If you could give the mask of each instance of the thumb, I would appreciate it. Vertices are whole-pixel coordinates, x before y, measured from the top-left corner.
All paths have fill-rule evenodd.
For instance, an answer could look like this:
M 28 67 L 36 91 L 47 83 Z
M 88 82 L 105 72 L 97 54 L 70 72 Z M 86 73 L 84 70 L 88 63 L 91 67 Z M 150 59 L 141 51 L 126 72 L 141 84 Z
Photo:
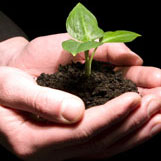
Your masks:
M 141 57 L 132 51 L 123 43 L 106 43 L 99 47 L 97 51 L 96 52 L 95 57 L 94 57 L 96 60 L 109 62 L 116 65 L 120 66 L 125 65 L 125 66 L 138 65 L 142 65 L 143 61 Z
M 28 95 L 28 102 L 30 107 L 28 108 L 30 112 L 34 113 L 42 117 L 55 122 L 66 123 L 74 123 L 78 121 L 82 118 L 85 108 L 83 101 L 79 98 L 73 95 L 59 90 L 47 88 L 48 87 L 33 86 L 30 91 L 28 90 L 23 92 L 26 92 L 25 95 Z M 32 93 L 32 94 L 29 93 L 33 92 Z
M 46 119 L 52 121 L 60 123 L 68 123 L 66 124 L 74 123 L 80 120 L 82 117 L 84 113 L 85 107 L 83 101 L 79 98 L 74 95 L 58 90 L 52 89 L 45 87 L 38 86 L 31 76 L 24 72 L 15 68 L 2 67 L 0 71 L 1 74 L 0 79 L 0 86 L 1 90 L 0 97 L 0 101 L 1 105 L 12 108 L 25 111 L 30 112 Z

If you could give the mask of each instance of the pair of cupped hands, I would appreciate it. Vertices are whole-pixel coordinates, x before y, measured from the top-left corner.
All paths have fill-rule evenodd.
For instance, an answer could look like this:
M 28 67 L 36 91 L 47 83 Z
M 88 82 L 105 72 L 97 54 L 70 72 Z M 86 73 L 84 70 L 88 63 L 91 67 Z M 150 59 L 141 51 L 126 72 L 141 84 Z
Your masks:
M 0 53 L 1 57 L 0 62 L 0 143 L 19 157 L 28 161 L 61 161 L 66 159 L 89 160 L 107 158 L 119 153 L 127 150 L 149 139 L 153 136 L 161 131 L 161 70 L 154 67 L 146 67 L 142 66 L 143 60 L 133 52 L 123 43 L 113 43 L 105 44 L 99 47 L 95 55 L 94 59 L 101 61 L 111 62 L 117 66 L 116 70 L 122 70 L 125 78 L 130 79 L 135 82 L 139 90 L 139 94 L 132 92 L 125 93 L 114 99 L 102 105 L 93 107 L 86 110 L 83 101 L 76 96 L 59 90 L 38 86 L 35 79 L 43 72 L 48 73 L 52 73 L 57 71 L 59 64 L 66 64 L 72 61 L 77 61 L 84 62 L 83 52 L 73 58 L 71 54 L 63 50 L 61 46 L 62 42 L 70 38 L 69 34 L 58 34 L 43 37 L 39 37 L 29 42 L 22 37 L 11 38 L 0 43 Z M 30 113 L 50 121 L 34 121 Z

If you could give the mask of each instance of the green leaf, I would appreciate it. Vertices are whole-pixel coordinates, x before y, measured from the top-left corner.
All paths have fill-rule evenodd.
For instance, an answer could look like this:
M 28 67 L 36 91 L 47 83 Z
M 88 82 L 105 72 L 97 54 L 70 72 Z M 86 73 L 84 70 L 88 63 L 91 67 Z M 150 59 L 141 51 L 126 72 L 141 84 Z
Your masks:
M 119 31 L 110 32 L 112 31 L 106 32 L 105 31 L 103 38 L 101 42 L 105 43 L 112 42 L 130 42 L 137 38 L 137 37 L 141 36 L 141 35 L 134 32 L 122 30 L 117 30 Z
M 86 51 L 90 49 L 95 48 L 103 44 L 104 43 L 94 41 L 82 42 L 78 42 L 74 40 L 66 40 L 68 41 L 64 41 L 62 44 L 62 46 L 64 49 L 65 50 L 69 52 L 74 56 L 76 56 L 78 53 Z
M 73 9 L 70 13 L 67 19 L 66 24 L 66 28 L 68 33 L 74 38 L 80 41 L 85 42 L 90 41 L 103 37 L 104 31 L 98 27 L 98 24 L 96 19 L 94 15 L 84 6 L 80 3 L 78 3 Z

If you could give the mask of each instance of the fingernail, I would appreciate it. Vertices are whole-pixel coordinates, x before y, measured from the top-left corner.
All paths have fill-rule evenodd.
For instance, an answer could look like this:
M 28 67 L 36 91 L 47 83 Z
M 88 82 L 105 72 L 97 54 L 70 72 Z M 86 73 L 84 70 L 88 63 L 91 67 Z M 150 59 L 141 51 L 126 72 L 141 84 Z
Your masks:
M 149 118 L 153 115 L 160 110 L 161 106 L 159 101 L 157 100 L 152 100 L 151 102 L 150 100 L 150 104 L 149 102 L 147 113 L 148 111 L 148 116 Z
M 62 107 L 61 116 L 63 120 L 67 123 L 72 123 L 76 122 L 80 119 L 83 114 L 84 110 L 84 104 L 82 100 L 77 99 L 73 98 L 68 98 L 70 99 L 66 98 L 68 99 L 63 100 Z
M 137 55 L 137 54 L 129 49 L 130 53 L 130 54 Z
M 137 57 L 137 58 L 135 62 L 136 65 L 142 65 L 143 64 L 143 60 L 139 55 L 132 51 L 129 52 Z
M 136 65 L 142 65 L 143 63 L 143 59 L 142 59 L 139 57 L 136 62 Z
M 151 131 L 151 135 L 154 136 L 155 135 L 161 131 L 161 123 L 156 124 L 154 127 L 153 127 Z

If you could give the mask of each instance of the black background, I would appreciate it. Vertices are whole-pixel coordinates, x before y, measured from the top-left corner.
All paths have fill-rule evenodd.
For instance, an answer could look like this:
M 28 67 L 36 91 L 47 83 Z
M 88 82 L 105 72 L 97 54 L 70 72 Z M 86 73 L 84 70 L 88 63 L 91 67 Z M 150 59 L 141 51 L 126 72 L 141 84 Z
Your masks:
M 159 54 L 156 48 L 158 48 L 156 44 L 157 43 L 156 38 L 158 38 L 157 34 L 159 34 L 159 13 L 158 6 L 160 5 L 155 2 L 156 1 L 143 3 L 141 1 L 133 0 L 126 1 L 108 0 L 101 0 L 97 1 L 89 0 L 67 0 L 65 1 L 61 0 L 53 1 L 45 0 L 45 1 L 34 3 L 31 1 L 24 1 L 18 2 L 14 1 L 6 2 L 5 0 L 5 5 L 1 6 L 2 10 L 3 11 L 23 29 L 30 39 L 30 40 L 36 37 L 46 35 L 59 33 L 66 32 L 65 23 L 67 16 L 73 7 L 79 2 L 81 2 L 97 17 L 99 25 L 104 31 L 111 30 L 117 30 L 121 29 L 135 31 L 142 35 L 142 37 L 131 43 L 127 44 L 131 49 L 141 56 L 144 60 L 144 65 L 147 65 L 160 67 Z M 146 49 L 145 46 L 145 40 L 146 42 Z
M 0 6 L 0 9 L 14 21 L 27 34 L 30 40 L 31 40 L 39 36 L 54 34 L 59 33 L 66 32 L 65 26 L 65 22 L 68 14 L 71 10 L 78 2 L 82 2 L 97 18 L 99 25 L 104 31 L 111 30 L 118 30 L 120 29 L 133 31 L 138 33 L 143 36 L 139 38 L 132 42 L 127 44 L 131 49 L 142 57 L 144 61 L 144 65 L 149 66 L 161 67 L 160 58 L 159 42 L 158 40 L 160 31 L 159 30 L 160 26 L 159 21 L 159 12 L 158 7 L 159 5 L 155 1 L 149 2 L 133 1 L 114 1 L 105 0 L 107 1 L 97 0 L 79 0 L 81 1 L 73 0 L 64 0 L 51 1 L 45 0 L 45 1 L 34 3 L 29 1 L 25 1 L 17 2 L 16 1 L 8 2 L 6 0 L 6 4 Z M 151 158 L 154 160 L 161 158 L 160 153 L 161 139 L 161 135 L 157 135 L 152 139 L 138 147 L 109 159 L 109 161 L 117 160 L 129 160 L 134 159 L 138 160 L 143 159 L 145 160 Z

